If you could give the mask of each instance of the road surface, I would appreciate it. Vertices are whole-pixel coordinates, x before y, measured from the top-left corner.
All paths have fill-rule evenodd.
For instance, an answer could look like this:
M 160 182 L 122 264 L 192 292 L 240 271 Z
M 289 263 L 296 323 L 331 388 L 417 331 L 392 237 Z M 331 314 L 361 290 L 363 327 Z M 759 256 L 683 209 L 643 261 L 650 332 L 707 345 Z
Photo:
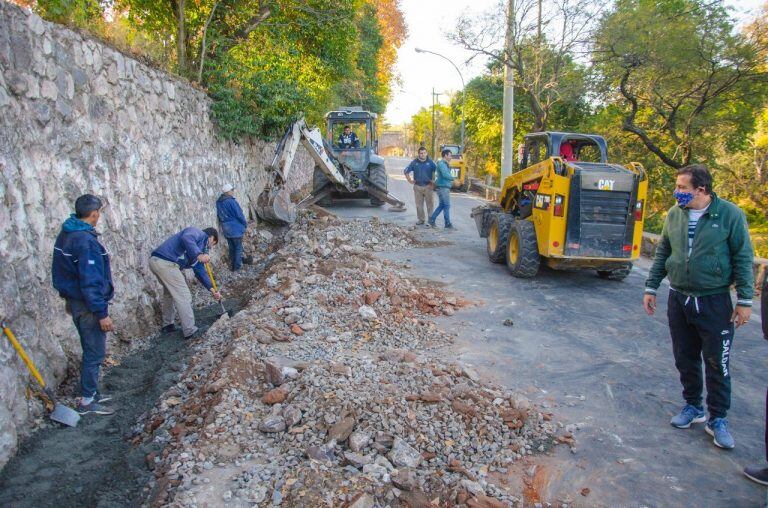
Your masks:
M 388 258 L 410 262 L 414 276 L 437 280 L 470 299 L 485 303 L 441 319 L 443 326 L 459 332 L 455 352 L 461 360 L 474 365 L 494 381 L 525 392 L 535 402 L 549 408 L 561 422 L 578 425 L 574 453 L 563 445 L 528 472 L 535 481 L 538 498 L 543 502 L 568 501 L 576 506 L 709 506 L 718 507 L 765 506 L 766 490 L 742 476 L 743 465 L 764 463 L 763 425 L 765 390 L 768 385 L 768 344 L 762 340 L 757 307 L 752 321 L 737 331 L 731 362 L 733 385 L 732 409 L 728 417 L 737 446 L 732 452 L 716 448 L 700 423 L 685 431 L 671 427 L 668 420 L 682 405 L 681 390 L 674 364 L 665 313 L 667 296 L 661 290 L 657 315 L 649 318 L 641 309 L 642 289 L 649 262 L 641 261 L 623 283 L 598 279 L 594 272 L 565 273 L 543 269 L 533 281 L 511 278 L 504 265 L 490 264 L 485 251 L 485 241 L 478 236 L 469 211 L 483 200 L 477 196 L 452 194 L 452 219 L 459 231 L 423 230 L 425 239 L 448 241 L 447 245 L 386 254 Z M 387 158 L 390 191 L 406 202 L 410 209 L 402 213 L 389 212 L 386 206 L 375 210 L 362 201 L 339 202 L 331 211 L 345 217 L 376 215 L 408 227 L 416 223 L 412 192 L 402 174 L 407 159 Z M 511 327 L 502 324 L 506 318 L 514 321 Z

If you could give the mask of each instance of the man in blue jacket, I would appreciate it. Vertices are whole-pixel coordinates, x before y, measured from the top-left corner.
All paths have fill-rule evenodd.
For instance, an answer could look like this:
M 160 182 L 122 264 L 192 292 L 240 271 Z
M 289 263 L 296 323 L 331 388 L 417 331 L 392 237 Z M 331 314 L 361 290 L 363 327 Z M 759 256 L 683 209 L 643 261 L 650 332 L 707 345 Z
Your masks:
M 216 205 L 217 215 L 220 222 L 223 235 L 227 240 L 232 271 L 238 271 L 242 266 L 243 262 L 249 262 L 250 258 L 244 260 L 242 240 L 247 228 L 247 221 L 239 204 L 233 195 L 234 187 L 229 183 L 224 185 L 221 196 L 217 200 Z
M 179 315 L 185 340 L 193 338 L 198 332 L 192 307 L 192 296 L 182 271 L 191 268 L 199 281 L 211 292 L 214 299 L 219 301 L 221 296 L 213 287 L 204 264 L 210 262 L 209 249 L 218 243 L 218 232 L 214 227 L 203 230 L 192 227 L 188 227 L 169 238 L 152 252 L 148 266 L 163 286 L 163 293 L 161 308 L 163 322 L 162 333 L 169 333 L 176 330 L 174 323 L 177 310 Z
M 415 159 L 405 168 L 404 173 L 408 182 L 413 185 L 414 195 L 418 221 L 416 225 L 421 225 L 425 224 L 426 219 L 432 215 L 434 208 L 434 203 L 433 182 L 436 169 L 435 163 L 428 157 L 426 148 L 422 146 L 418 150 L 418 157 Z M 425 203 L 427 209 L 425 214 L 424 207 Z
M 441 154 L 442 158 L 438 161 L 436 171 L 435 189 L 439 199 L 439 205 L 430 216 L 428 224 L 429 227 L 436 227 L 436 219 L 442 211 L 444 215 L 444 225 L 445 229 L 451 231 L 455 229 L 450 220 L 450 189 L 455 178 L 451 172 L 449 165 L 452 155 L 450 149 L 444 149 Z
M 98 240 L 98 234 L 94 229 L 100 217 L 102 202 L 97 196 L 86 194 L 76 199 L 75 212 L 63 224 L 54 246 L 52 269 L 52 284 L 66 302 L 65 309 L 71 316 L 80 337 L 82 352 L 80 385 L 81 397 L 78 402 L 77 411 L 82 414 L 112 415 L 115 410 L 103 405 L 111 398 L 98 392 L 100 367 L 106 355 L 106 333 L 114 330 L 113 320 L 109 317 L 108 304 L 114 294 L 109 257 L 107 251 Z

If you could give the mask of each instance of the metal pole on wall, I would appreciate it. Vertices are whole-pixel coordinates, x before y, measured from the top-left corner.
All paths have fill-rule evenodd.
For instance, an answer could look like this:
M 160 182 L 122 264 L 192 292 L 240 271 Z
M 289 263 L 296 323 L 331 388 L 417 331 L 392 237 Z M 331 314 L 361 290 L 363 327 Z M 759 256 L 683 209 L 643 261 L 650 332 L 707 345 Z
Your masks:
M 501 179 L 500 186 L 503 186 L 504 179 L 508 176 L 512 174 L 514 157 L 514 71 L 509 60 L 512 56 L 513 52 L 515 19 L 514 6 L 514 0 L 508 0 L 507 19 L 507 27 L 505 37 L 505 53 L 503 107 L 503 124 L 502 143 L 501 166 Z

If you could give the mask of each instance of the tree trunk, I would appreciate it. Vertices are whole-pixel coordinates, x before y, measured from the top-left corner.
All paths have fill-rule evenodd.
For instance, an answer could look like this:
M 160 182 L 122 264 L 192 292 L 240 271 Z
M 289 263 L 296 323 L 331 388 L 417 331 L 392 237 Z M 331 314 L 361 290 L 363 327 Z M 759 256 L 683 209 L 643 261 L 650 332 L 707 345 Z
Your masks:
M 177 20 L 177 57 L 178 71 L 181 76 L 186 76 L 187 74 L 186 36 L 185 23 L 185 0 L 176 0 L 176 4 L 177 10 L 176 14 Z

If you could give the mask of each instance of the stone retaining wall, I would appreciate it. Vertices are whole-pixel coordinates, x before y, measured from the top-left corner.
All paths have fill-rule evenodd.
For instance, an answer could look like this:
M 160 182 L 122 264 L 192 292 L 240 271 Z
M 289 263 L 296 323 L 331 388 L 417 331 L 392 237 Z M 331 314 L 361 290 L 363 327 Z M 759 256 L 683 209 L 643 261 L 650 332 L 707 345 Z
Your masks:
M 105 197 L 108 204 L 98 228 L 112 257 L 116 294 L 111 312 L 123 337 L 145 333 L 157 324 L 156 307 L 159 287 L 146 266 L 150 252 L 163 238 L 187 225 L 202 227 L 215 225 L 214 203 L 224 182 L 233 182 L 243 207 L 254 201 L 264 183 L 264 167 L 273 155 L 274 145 L 256 141 L 233 143 L 220 140 L 209 117 L 210 101 L 205 94 L 179 79 L 154 69 L 103 44 L 0 0 L 0 229 L 0 314 L 6 318 L 49 383 L 55 385 L 65 377 L 68 359 L 79 359 L 79 340 L 50 281 L 51 250 L 61 223 L 71 212 L 74 199 L 86 191 Z M 15 450 L 31 413 L 25 398 L 26 370 L 5 337 L 0 344 L 0 467 Z M 312 165 L 302 147 L 296 161 L 292 191 L 309 182 Z

